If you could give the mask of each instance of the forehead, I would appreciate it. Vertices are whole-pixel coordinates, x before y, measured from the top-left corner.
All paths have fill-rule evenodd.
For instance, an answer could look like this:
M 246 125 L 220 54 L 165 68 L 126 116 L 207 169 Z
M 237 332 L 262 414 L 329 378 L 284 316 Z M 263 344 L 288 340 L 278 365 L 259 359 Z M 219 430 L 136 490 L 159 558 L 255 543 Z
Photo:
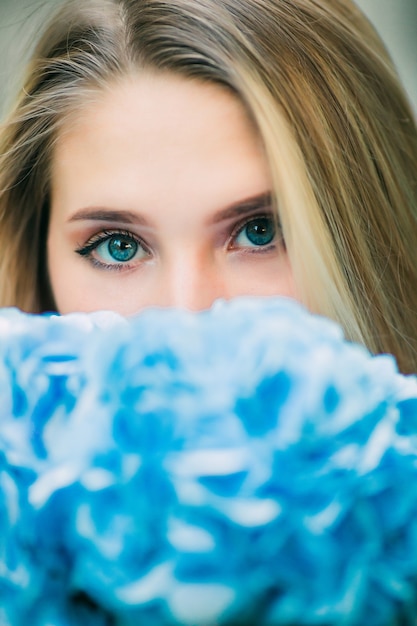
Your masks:
M 82 109 L 73 113 L 64 125 L 56 143 L 52 160 L 52 194 L 80 195 L 78 202 L 85 203 L 89 199 L 82 197 L 93 191 L 95 196 L 107 190 L 109 195 L 124 193 L 136 201 L 139 188 L 145 203 L 154 202 L 160 198 L 165 201 L 186 189 L 191 203 L 193 194 L 199 201 L 203 188 L 212 186 L 231 194 L 239 181 L 239 195 L 251 195 L 256 187 L 265 187 L 265 160 L 262 143 L 239 99 L 226 89 L 218 85 L 166 74 L 139 74 L 127 77 L 108 86 L 89 100 Z
M 101 88 L 88 92 L 84 100 L 80 96 L 80 102 L 67 116 L 61 125 L 58 140 L 69 137 L 82 128 L 95 126 L 102 132 L 113 134 L 120 133 L 128 124 L 132 130 L 139 130 L 144 138 L 151 134 L 155 137 L 162 136 L 165 144 L 170 138 L 172 129 L 177 125 L 185 138 L 195 137 L 207 131 L 207 127 L 216 124 L 223 125 L 223 135 L 234 135 L 234 140 L 240 135 L 242 140 L 249 138 L 253 139 L 257 133 L 250 115 L 237 95 L 228 88 L 213 82 L 187 78 L 180 75 L 167 72 L 158 72 L 144 71 L 135 73 L 110 81 Z

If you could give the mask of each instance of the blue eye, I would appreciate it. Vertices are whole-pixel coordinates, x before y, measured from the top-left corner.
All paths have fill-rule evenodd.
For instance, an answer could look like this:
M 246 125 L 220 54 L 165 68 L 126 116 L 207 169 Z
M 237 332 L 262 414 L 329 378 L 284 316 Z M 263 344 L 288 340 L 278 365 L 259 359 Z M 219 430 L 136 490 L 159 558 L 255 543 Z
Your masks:
M 246 222 L 242 228 L 239 231 L 235 239 L 235 244 L 238 247 L 261 247 L 266 246 L 272 243 L 276 234 L 276 229 L 275 222 L 272 216 L 262 216 L 253 218 Z
M 111 237 L 96 247 L 96 251 L 106 262 L 111 261 L 109 262 L 125 263 L 132 260 L 135 256 L 138 250 L 138 243 L 130 237 L 122 235 L 116 235 Z
M 150 254 L 136 237 L 129 233 L 104 231 L 92 237 L 88 243 L 76 251 L 80 255 L 88 258 L 95 264 L 102 267 L 112 267 L 117 268 L 123 266 L 124 264 L 128 265 L 130 261 L 140 261 Z

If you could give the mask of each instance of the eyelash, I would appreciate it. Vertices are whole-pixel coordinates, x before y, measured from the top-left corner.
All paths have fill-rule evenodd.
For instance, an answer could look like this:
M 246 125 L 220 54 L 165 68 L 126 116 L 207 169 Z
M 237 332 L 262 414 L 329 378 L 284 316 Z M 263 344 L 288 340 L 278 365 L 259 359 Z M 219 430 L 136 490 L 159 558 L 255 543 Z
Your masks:
M 255 254 L 266 253 L 276 248 L 277 244 L 281 243 L 285 248 L 285 244 L 282 235 L 281 227 L 277 216 L 272 211 L 257 213 L 246 217 L 233 228 L 229 241 L 232 245 L 227 246 L 233 251 L 233 243 L 239 236 L 249 224 L 257 220 L 264 219 L 270 220 L 273 224 L 275 229 L 274 236 L 270 244 L 264 246 L 254 247 L 252 248 L 248 247 L 244 252 L 251 254 Z
M 143 240 L 129 231 L 121 229 L 104 229 L 90 238 L 83 246 L 80 246 L 74 251 L 78 254 L 88 259 L 91 264 L 100 269 L 116 271 L 120 271 L 128 269 L 133 266 L 129 262 L 123 263 L 106 263 L 97 259 L 93 256 L 93 252 L 102 244 L 116 236 L 122 236 L 133 241 L 145 251 L 149 253 L 149 248 Z
M 100 269 L 116 271 L 123 271 L 131 268 L 133 266 L 129 262 L 121 263 L 106 263 L 94 257 L 93 253 L 100 245 L 116 236 L 122 236 L 133 241 L 146 252 L 150 253 L 149 248 L 143 240 L 130 231 L 121 229 L 105 229 L 94 235 L 83 245 L 76 248 L 75 252 L 83 257 L 87 258 L 92 265 Z M 279 241 L 285 246 L 281 233 L 280 224 L 271 211 L 247 216 L 235 225 L 228 240 L 227 246 L 229 250 L 238 250 L 239 247 L 234 248 L 234 243 L 244 230 L 250 223 L 259 219 L 268 219 L 274 221 L 275 234 L 271 243 L 264 246 L 247 247 L 244 253 L 253 254 L 265 253 L 274 249 Z

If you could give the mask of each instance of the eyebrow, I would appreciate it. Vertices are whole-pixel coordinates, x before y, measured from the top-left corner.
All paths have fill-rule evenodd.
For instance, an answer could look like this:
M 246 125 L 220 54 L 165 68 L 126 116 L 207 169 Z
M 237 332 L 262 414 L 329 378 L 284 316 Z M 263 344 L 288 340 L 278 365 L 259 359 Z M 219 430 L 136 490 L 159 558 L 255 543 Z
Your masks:
M 105 222 L 120 222 L 128 224 L 147 224 L 146 219 L 141 215 L 132 211 L 114 209 L 102 207 L 94 207 L 88 208 L 80 209 L 69 218 L 68 222 L 86 221 L 87 220 Z
M 235 203 L 224 209 L 216 213 L 211 221 L 216 223 L 237 217 L 262 209 L 268 209 L 272 208 L 272 193 L 268 191 Z
M 89 207 L 78 210 L 69 218 L 68 222 L 71 223 L 81 221 L 118 222 L 126 224 L 135 224 L 148 225 L 147 219 L 142 215 L 134 211 L 124 210 L 102 207 Z M 217 223 L 247 214 L 257 210 L 271 208 L 272 204 L 272 193 L 268 191 L 235 203 L 217 212 L 209 221 L 213 223 Z

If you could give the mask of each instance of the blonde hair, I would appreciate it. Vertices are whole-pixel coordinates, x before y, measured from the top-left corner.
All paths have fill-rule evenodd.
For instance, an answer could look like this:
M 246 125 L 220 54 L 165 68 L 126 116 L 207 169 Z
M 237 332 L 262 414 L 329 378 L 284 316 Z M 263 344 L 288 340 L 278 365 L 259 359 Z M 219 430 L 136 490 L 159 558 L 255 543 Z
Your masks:
M 365 343 L 372 352 L 393 352 L 403 371 L 417 371 L 417 133 L 413 116 L 386 51 L 370 24 L 350 0 L 117 0 L 70 0 L 52 19 L 33 56 L 22 93 L 2 132 L 0 151 L 0 304 L 39 313 L 54 306 L 48 283 L 46 249 L 49 203 L 49 171 L 53 145 L 66 118 L 84 104 L 89 95 L 131 72 L 143 68 L 178 74 L 223 85 L 241 100 L 262 137 L 269 160 L 276 201 L 300 297 L 310 309 L 341 322 L 348 338 Z

